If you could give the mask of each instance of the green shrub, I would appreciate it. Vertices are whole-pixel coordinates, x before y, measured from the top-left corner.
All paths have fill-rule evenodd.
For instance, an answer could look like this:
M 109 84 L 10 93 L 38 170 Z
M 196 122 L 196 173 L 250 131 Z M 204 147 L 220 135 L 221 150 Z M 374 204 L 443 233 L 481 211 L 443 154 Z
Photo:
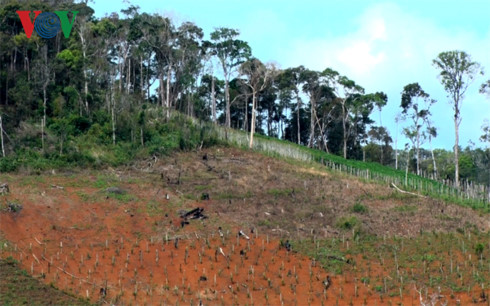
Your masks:
M 475 253 L 479 256 L 483 253 L 484 249 L 484 245 L 481 243 L 477 243 L 475 247 Z
M 351 209 L 352 212 L 362 214 L 367 213 L 368 209 L 367 207 L 360 203 L 355 203 Z
M 17 170 L 19 164 L 18 163 L 17 159 L 12 157 L 8 157 L 4 158 L 1 158 L 0 161 L 0 171 L 1 173 L 6 172 L 11 172 Z
M 341 229 L 348 230 L 352 229 L 358 225 L 360 223 L 358 219 L 354 216 L 342 216 L 344 217 L 340 217 L 337 221 L 335 225 Z

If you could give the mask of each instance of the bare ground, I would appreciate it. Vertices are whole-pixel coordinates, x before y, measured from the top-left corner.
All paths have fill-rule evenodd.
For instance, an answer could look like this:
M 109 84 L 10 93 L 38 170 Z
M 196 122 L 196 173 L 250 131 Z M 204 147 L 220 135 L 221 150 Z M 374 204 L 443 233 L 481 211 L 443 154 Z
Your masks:
M 31 274 L 66 291 L 99 303 L 138 304 L 173 303 L 196 304 L 201 299 L 205 304 L 322 304 L 388 304 L 401 301 L 405 304 L 418 303 L 419 296 L 411 284 L 401 296 L 382 294 L 368 282 L 359 280 L 368 275 L 381 284 L 393 275 L 394 260 L 387 258 L 376 264 L 355 253 L 348 257 L 358 263 L 346 274 L 330 275 L 332 282 L 326 291 L 323 282 L 328 274 L 311 258 L 286 250 L 278 240 L 331 237 L 350 237 L 354 232 L 372 235 L 417 237 L 422 232 L 454 232 L 462 228 L 488 232 L 490 226 L 488 217 L 470 209 L 432 199 L 402 195 L 387 186 L 365 182 L 337 173 L 328 172 L 318 166 L 276 159 L 249 152 L 226 148 L 217 148 L 195 153 L 182 153 L 156 160 L 138 162 L 128 167 L 103 171 L 76 171 L 57 174 L 3 176 L 0 181 L 8 181 L 12 192 L 1 199 L 0 224 L 0 258 L 12 256 Z M 208 218 L 203 220 L 188 220 L 190 224 L 182 226 L 180 214 L 200 206 Z M 478 289 L 471 285 L 465 294 L 456 292 L 451 294 L 453 301 L 478 301 Z M 477 266 L 488 258 L 486 246 L 480 258 L 457 253 L 463 263 Z M 18 212 L 8 212 L 8 203 L 22 203 L 23 209 Z M 240 228 L 252 239 L 236 238 Z M 402 275 L 414 274 L 414 268 L 405 267 Z M 115 185 L 123 192 L 111 193 L 106 190 Z M 444 271 L 436 260 L 430 269 Z M 344 254 L 349 254 L 349 239 L 343 245 Z M 471 270 L 459 286 L 467 286 Z M 100 288 L 108 288 L 106 297 L 100 293 Z M 356 203 L 366 209 L 352 210 Z M 421 279 L 426 279 L 424 263 Z M 218 227 L 222 228 L 223 238 L 219 237 Z M 11 285 L 2 282 L 2 290 Z

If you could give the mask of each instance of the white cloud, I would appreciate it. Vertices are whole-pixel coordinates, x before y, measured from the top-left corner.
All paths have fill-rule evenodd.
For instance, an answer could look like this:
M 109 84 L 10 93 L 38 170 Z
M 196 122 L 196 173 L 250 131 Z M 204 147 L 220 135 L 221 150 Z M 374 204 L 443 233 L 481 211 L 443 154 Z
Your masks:
M 377 53 L 373 53 L 371 44 L 367 41 L 356 41 L 350 43 L 344 48 L 338 51 L 335 55 L 336 59 L 341 63 L 349 70 L 353 72 L 356 76 L 362 76 L 374 71 L 375 68 L 385 60 L 385 54 L 382 52 Z

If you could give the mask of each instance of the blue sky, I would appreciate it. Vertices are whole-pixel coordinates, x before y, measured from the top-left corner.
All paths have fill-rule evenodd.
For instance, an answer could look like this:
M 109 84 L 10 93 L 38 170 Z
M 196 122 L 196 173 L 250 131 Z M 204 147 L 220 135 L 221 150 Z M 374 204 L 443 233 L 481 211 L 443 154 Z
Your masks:
M 191 21 L 202 27 L 207 36 L 216 27 L 229 27 L 239 29 L 241 33 L 240 38 L 247 41 L 252 48 L 253 55 L 264 62 L 272 61 L 282 68 L 304 65 L 311 69 L 321 70 L 330 67 L 354 80 L 369 92 L 383 91 L 388 94 L 389 101 L 382 114 L 382 124 L 388 127 L 394 140 L 396 131 L 395 116 L 400 110 L 400 93 L 405 85 L 416 81 L 438 102 L 432 107 L 433 117 L 439 135 L 433 142 L 434 147 L 452 149 L 454 138 L 453 112 L 445 93 L 437 78 L 437 72 L 430 62 L 441 52 L 455 49 L 465 51 L 484 67 L 487 75 L 479 79 L 469 88 L 462 106 L 462 122 L 460 128 L 460 145 L 467 146 L 470 139 L 480 147 L 485 146 L 478 141 L 484 120 L 490 118 L 490 98 L 478 93 L 478 87 L 486 79 L 490 79 L 490 1 L 482 0 L 454 1 L 450 0 L 412 1 L 368 1 L 354 0 L 334 1 L 306 0 L 302 1 L 216 0 L 199 1 L 181 0 L 141 1 L 132 0 L 131 4 L 140 6 L 142 12 L 157 13 L 171 17 L 176 23 Z M 96 16 L 100 17 L 128 6 L 128 1 L 96 1 L 89 4 L 96 10 Z M 402 147 L 406 141 L 400 134 L 397 146 Z M 379 114 L 375 112 L 372 119 L 378 121 Z

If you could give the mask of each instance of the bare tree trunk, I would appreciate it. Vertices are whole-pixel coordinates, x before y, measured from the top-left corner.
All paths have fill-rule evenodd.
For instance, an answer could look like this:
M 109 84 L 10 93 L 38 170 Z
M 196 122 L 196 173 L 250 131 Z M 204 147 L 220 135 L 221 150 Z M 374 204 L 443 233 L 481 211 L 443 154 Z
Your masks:
M 420 139 L 419 130 L 417 127 L 416 145 L 416 171 L 417 175 L 420 175 L 420 153 L 419 155 L 420 147 Z
M 111 115 L 112 125 L 112 135 L 113 145 L 117 144 L 116 143 L 116 139 L 115 130 L 116 130 L 115 125 L 115 116 L 114 105 L 114 101 L 112 101 Z M 111 95 L 111 99 L 114 100 L 112 96 Z
M 132 70 L 133 76 L 133 83 L 132 81 L 133 88 L 131 92 L 134 93 L 135 93 L 136 83 L 136 67 L 137 61 L 136 63 L 135 61 L 134 66 Z
M 166 89 L 166 108 L 167 106 L 166 113 L 166 118 L 169 119 L 170 117 L 170 109 L 171 105 L 170 100 L 170 82 L 171 72 L 172 66 L 170 65 L 167 72 Z
M 225 126 L 226 128 L 230 128 L 231 126 L 231 118 L 230 105 L 229 86 L 228 82 L 226 80 L 225 85 L 225 93 L 226 111 L 226 119 Z
M 150 81 L 149 72 L 150 60 L 148 60 L 146 71 L 146 75 L 147 89 L 147 99 L 151 98 L 150 97 Z M 163 104 L 162 105 L 163 107 Z
M 131 75 L 131 58 L 129 58 L 128 62 L 127 79 L 126 85 L 127 89 L 126 91 L 128 95 L 130 93 L 131 79 L 130 81 Z
M 45 146 L 44 143 L 44 120 L 42 117 L 41 122 L 41 126 L 42 134 L 41 132 L 42 147 L 43 153 L 44 151 Z
M 116 143 L 116 136 L 115 117 L 115 103 L 114 94 L 113 85 L 112 83 L 111 92 L 111 112 L 112 130 L 112 135 L 113 145 L 117 144 Z
M 301 140 L 300 125 L 300 110 L 301 104 L 298 91 L 297 93 L 296 91 L 297 105 L 297 141 L 298 145 L 301 144 Z
M 144 57 L 140 56 L 140 89 L 142 97 L 143 99 L 145 94 L 144 89 L 144 82 L 143 65 L 143 58 Z
M 342 116 L 343 134 L 343 156 L 346 160 L 347 156 L 347 136 L 346 123 L 345 106 L 346 105 L 342 104 Z M 345 101 L 344 102 L 345 104 Z
M 187 114 L 188 116 L 192 116 L 191 113 L 191 102 L 190 95 L 191 94 L 187 93 Z
M 310 135 L 308 145 L 308 147 L 312 148 L 313 146 L 314 139 L 315 133 L 315 127 L 316 107 L 316 102 L 314 98 L 311 98 L 310 101 L 310 125 Z
M 2 152 L 2 156 L 4 157 L 6 156 L 5 153 L 4 143 L 3 134 L 3 128 L 2 117 L 0 114 L 0 136 Z
M 455 142 L 454 151 L 455 175 L 455 187 L 459 189 L 460 184 L 459 183 L 459 125 L 458 121 L 459 117 L 458 115 L 455 115 L 454 121 L 455 125 Z M 456 114 L 460 113 L 458 112 L 460 111 L 456 110 Z
M 407 187 L 408 183 L 408 173 L 409 163 L 410 155 L 410 151 L 411 150 L 407 149 L 407 158 L 406 162 L 405 177 L 405 184 Z
M 226 66 L 223 61 L 222 66 L 224 75 L 225 83 L 225 127 L 230 129 L 231 125 L 231 121 L 230 102 L 229 83 L 229 80 L 228 71 Z
M 88 114 L 89 108 L 87 99 L 88 91 L 88 83 L 86 67 L 86 43 L 81 31 L 79 31 L 79 35 L 81 42 L 82 46 L 83 64 L 82 71 L 83 69 L 84 83 L 84 96 L 85 108 Z M 85 24 L 82 26 L 85 27 Z M 84 30 L 84 27 L 83 29 L 80 30 Z
M 250 139 L 249 148 L 251 149 L 253 146 L 253 140 L 255 129 L 255 123 L 256 119 L 255 115 L 256 103 L 257 96 L 256 98 L 257 93 L 254 91 L 253 90 L 252 97 L 252 107 L 251 120 Z
M 89 107 L 87 98 L 88 94 L 88 88 L 87 73 L 85 69 L 83 69 L 84 79 L 84 99 L 86 112 L 89 113 Z
M 43 110 L 42 129 L 42 146 L 43 152 L 45 151 L 44 140 L 44 131 L 46 123 L 46 113 L 47 103 L 46 88 L 47 84 L 45 82 L 45 85 L 43 87 Z
M 216 123 L 217 121 L 216 114 L 216 99 L 215 84 L 215 80 L 214 75 L 212 75 L 211 90 L 212 108 L 212 117 L 213 123 L 217 124 Z
M 44 140 L 44 133 L 46 122 L 47 99 L 47 95 L 46 90 L 49 83 L 49 73 L 47 59 L 47 45 L 45 45 L 43 49 L 44 64 L 43 71 L 44 82 L 43 85 L 43 111 L 42 132 L 42 148 L 43 152 L 45 151 Z
M 245 97 L 244 102 L 244 109 L 245 107 L 244 116 L 243 129 L 246 133 L 248 130 L 248 97 Z
M 144 146 L 144 139 L 143 126 L 140 127 L 140 132 L 141 146 Z
M 434 153 L 431 142 L 431 138 L 433 137 L 429 136 L 429 142 L 430 148 L 433 164 L 434 179 L 437 180 L 438 176 L 436 163 Z
M 119 60 L 119 64 L 118 62 L 120 76 L 119 77 L 119 82 L 118 87 L 120 94 L 122 91 L 122 78 L 124 66 L 124 62 L 120 57 Z
M 163 79 L 163 74 L 164 73 L 160 74 L 159 79 L 160 90 L 159 91 L 161 100 L 161 104 L 162 108 L 164 108 L 166 103 L 165 102 L 164 90 Z M 149 95 L 148 96 L 149 98 Z

